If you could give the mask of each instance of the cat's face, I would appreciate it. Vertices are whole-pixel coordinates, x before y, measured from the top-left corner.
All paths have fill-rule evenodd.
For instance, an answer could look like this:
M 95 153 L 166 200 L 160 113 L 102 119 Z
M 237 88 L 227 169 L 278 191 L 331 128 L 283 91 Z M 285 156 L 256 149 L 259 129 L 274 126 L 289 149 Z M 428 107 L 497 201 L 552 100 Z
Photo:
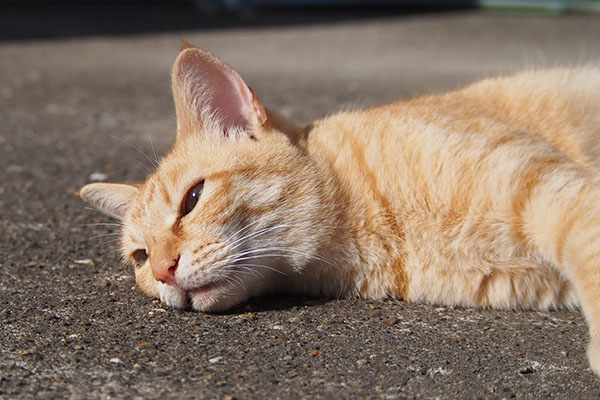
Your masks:
M 125 214 L 122 244 L 123 255 L 136 265 L 137 281 L 144 290 L 150 292 L 157 291 L 161 298 L 171 305 L 183 307 L 189 303 L 193 308 L 205 311 L 223 310 L 252 296 L 266 293 L 296 272 L 290 266 L 301 266 L 315 249 L 309 238 L 313 235 L 309 213 L 301 211 L 317 208 L 318 196 L 306 192 L 304 185 L 298 185 L 298 177 L 310 181 L 310 172 L 303 166 L 302 157 L 293 153 L 289 144 L 283 137 L 275 136 L 258 141 L 209 143 L 200 141 L 177 146 L 141 188 Z
M 171 153 L 161 161 L 159 168 L 142 185 L 92 184 L 81 189 L 81 196 L 99 208 L 123 220 L 122 251 L 124 258 L 134 265 L 138 285 L 148 294 L 159 297 L 169 305 L 207 311 L 225 310 L 253 296 L 276 290 L 291 279 L 300 279 L 298 274 L 319 245 L 319 196 L 316 175 L 308 159 L 285 136 L 270 125 L 265 110 L 236 73 L 213 57 L 196 49 L 186 49 L 180 55 L 173 70 L 173 87 L 178 119 L 177 140 Z

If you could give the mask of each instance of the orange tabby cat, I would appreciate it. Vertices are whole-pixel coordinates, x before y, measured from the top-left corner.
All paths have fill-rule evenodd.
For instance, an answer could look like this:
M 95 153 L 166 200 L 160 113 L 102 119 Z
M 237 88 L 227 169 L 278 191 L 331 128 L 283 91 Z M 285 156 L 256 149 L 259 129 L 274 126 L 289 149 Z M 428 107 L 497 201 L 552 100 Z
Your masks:
M 136 280 L 143 291 L 175 307 L 189 307 L 203 311 L 223 311 L 253 296 L 281 292 L 328 296 L 358 296 L 379 299 L 391 296 L 407 300 L 449 305 L 540 310 L 581 307 L 588 321 L 591 340 L 587 353 L 594 372 L 600 372 L 600 70 L 591 68 L 529 72 L 511 77 L 485 80 L 453 93 L 423 97 L 363 111 L 345 112 L 320 120 L 302 131 L 265 108 L 236 72 L 212 55 L 185 44 L 172 69 L 172 84 L 177 116 L 177 139 L 171 152 L 161 162 L 156 172 L 140 185 L 94 183 L 81 188 L 81 197 L 123 221 L 122 254 L 135 266 Z

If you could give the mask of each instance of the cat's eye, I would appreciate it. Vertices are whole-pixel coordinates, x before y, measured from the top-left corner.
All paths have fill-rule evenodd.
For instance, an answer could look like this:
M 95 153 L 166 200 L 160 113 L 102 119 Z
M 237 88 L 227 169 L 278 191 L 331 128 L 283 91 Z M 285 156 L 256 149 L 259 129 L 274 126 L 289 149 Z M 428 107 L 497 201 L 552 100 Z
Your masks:
M 135 251 L 132 255 L 135 261 L 136 267 L 140 267 L 144 265 L 148 258 L 147 252 L 143 249 L 140 249 Z
M 202 192 L 204 184 L 204 179 L 194 185 L 186 194 L 182 206 L 181 215 L 184 216 L 191 212 L 197 203 Z

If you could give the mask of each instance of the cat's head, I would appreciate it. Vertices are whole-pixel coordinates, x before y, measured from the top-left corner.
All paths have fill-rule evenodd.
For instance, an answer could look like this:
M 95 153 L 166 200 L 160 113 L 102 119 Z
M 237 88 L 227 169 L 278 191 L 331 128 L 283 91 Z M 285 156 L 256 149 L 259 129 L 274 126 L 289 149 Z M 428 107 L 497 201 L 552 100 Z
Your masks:
M 210 54 L 186 44 L 176 59 L 172 72 L 172 85 L 177 117 L 177 135 L 172 151 L 163 159 L 155 172 L 141 185 L 95 183 L 84 186 L 80 192 L 81 197 L 103 211 L 123 221 L 121 247 L 124 258 L 135 266 L 136 281 L 145 292 L 177 307 L 190 307 L 204 311 L 222 311 L 251 297 L 275 290 L 299 277 L 303 267 L 321 245 L 322 213 L 318 174 L 307 156 L 278 129 L 254 93 L 234 70 Z

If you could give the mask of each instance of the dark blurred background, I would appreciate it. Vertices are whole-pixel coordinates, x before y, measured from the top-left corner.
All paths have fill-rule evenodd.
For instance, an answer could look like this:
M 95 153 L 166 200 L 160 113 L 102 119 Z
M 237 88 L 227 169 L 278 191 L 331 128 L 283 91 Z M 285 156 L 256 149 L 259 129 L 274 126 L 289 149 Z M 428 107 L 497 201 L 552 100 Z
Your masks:
M 461 9 L 481 9 L 492 12 L 539 14 L 559 14 L 573 12 L 600 13 L 600 0 L 528 0 L 311 0 L 123 0 L 119 1 L 31 0 L 0 0 L 0 40 L 18 40 L 106 35 L 140 34 L 152 32 L 180 31 L 260 26 L 322 23 L 336 21 L 395 16 L 406 14 L 433 13 Z

